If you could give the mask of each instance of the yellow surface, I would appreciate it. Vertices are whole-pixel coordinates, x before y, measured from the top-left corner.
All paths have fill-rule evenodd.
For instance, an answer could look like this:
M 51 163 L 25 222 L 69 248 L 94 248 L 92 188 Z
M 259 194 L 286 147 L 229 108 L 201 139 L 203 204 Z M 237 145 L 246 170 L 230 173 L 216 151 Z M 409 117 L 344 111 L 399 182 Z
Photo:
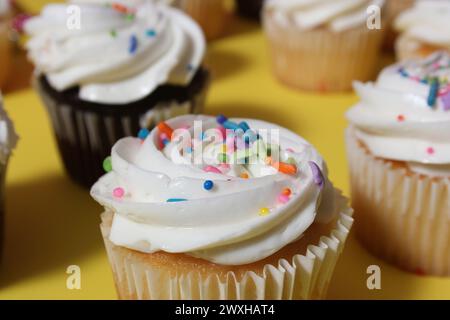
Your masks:
M 0 274 L 0 299 L 116 299 L 111 273 L 98 228 L 101 209 L 90 197 L 87 191 L 73 184 L 64 174 L 55 145 L 47 116 L 36 94 L 31 89 L 9 94 L 6 98 L 6 107 L 21 137 L 20 143 L 10 163 L 6 195 L 7 200 L 5 253 Z M 229 37 L 212 44 L 209 49 L 208 60 L 214 75 L 214 82 L 209 97 L 206 111 L 210 114 L 224 113 L 231 116 L 255 117 L 275 122 L 295 131 L 316 145 L 328 163 L 332 179 L 338 187 L 349 193 L 343 135 L 346 125 L 344 111 L 357 100 L 353 94 L 321 96 L 296 92 L 282 86 L 275 81 L 270 72 L 264 38 L 256 25 L 237 21 Z M 369 255 L 351 235 L 344 253 L 338 264 L 329 292 L 329 298 L 348 299 L 450 299 L 450 279 L 415 276 L 401 271 Z M 367 267 L 373 264 L 380 265 L 382 274 L 382 290 L 372 292 L 366 288 Z M 66 290 L 66 268 L 70 265 L 81 266 L 82 278 L 82 290 Z M 43 1 L 28 1 L 29 8 L 35 11 Z

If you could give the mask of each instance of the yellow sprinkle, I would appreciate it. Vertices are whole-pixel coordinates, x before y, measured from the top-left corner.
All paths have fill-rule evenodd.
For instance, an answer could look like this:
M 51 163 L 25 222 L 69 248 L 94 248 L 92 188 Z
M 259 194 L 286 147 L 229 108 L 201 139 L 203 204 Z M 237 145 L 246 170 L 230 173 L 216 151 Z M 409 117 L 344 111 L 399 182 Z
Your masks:
M 226 144 L 223 144 L 221 148 L 221 152 L 224 153 L 228 152 L 227 151 L 227 147 Z
M 270 212 L 269 208 L 263 207 L 265 208 L 261 208 L 260 211 L 259 215 L 261 216 L 265 216 L 269 214 Z

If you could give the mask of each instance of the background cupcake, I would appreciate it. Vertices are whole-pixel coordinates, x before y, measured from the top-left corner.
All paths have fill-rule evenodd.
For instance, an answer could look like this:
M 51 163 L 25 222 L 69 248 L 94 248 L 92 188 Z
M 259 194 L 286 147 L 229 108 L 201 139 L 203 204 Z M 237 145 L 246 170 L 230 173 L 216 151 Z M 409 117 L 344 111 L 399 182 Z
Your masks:
M 5 185 L 6 175 L 9 158 L 13 149 L 14 149 L 17 143 L 18 138 L 11 121 L 8 117 L 4 109 L 2 96 L 0 91 L 0 261 L 1 259 L 2 245 L 3 239 L 4 225 L 4 219 Z
M 355 226 L 357 235 L 372 252 L 409 271 L 443 276 L 450 275 L 450 91 L 450 56 L 443 52 L 432 55 L 425 60 L 410 61 L 389 67 L 382 72 L 375 84 L 356 83 L 355 88 L 362 101 L 347 113 L 351 125 L 347 133 L 348 155 L 350 162 L 353 207 L 357 217 Z
M 93 4 L 88 1 L 73 1 L 80 6 L 83 26 L 78 30 L 75 20 L 60 19 L 67 16 L 67 5 L 57 4 L 46 6 L 40 15 L 27 21 L 25 28 L 31 38 L 27 45 L 30 57 L 36 66 L 35 86 L 49 112 L 63 161 L 70 176 L 82 185 L 89 186 L 103 174 L 101 162 L 108 155 L 114 143 L 122 137 L 135 134 L 142 128 L 150 129 L 161 120 L 181 114 L 198 112 L 202 109 L 209 76 L 201 66 L 205 50 L 204 36 L 197 24 L 179 10 L 160 4 L 153 4 L 148 1 L 124 1 L 128 6 L 119 2 L 100 1 Z
M 352 223 L 351 212 L 344 199 L 328 180 L 326 166 L 322 158 L 312 146 L 294 133 L 273 124 L 254 120 L 217 118 L 189 115 L 172 119 L 159 125 L 144 140 L 137 138 L 126 138 L 119 141 L 112 150 L 112 167 L 110 172 L 99 180 L 92 188 L 91 195 L 106 208 L 101 226 L 119 297 L 123 299 L 300 299 L 323 298 Z M 245 135 L 234 135 L 232 130 L 242 128 Z
M 450 52 L 450 0 L 424 0 L 422 1 L 417 1 L 414 7 L 402 13 L 395 21 L 395 27 L 401 34 L 396 43 L 396 53 L 399 60 L 411 58 L 423 58 L 436 51 L 443 50 Z
M 375 5 L 380 9 L 384 1 L 368 1 L 364 0 L 350 1 L 341 0 L 333 1 L 273 0 L 265 1 L 263 16 L 264 27 L 268 39 L 274 72 L 278 79 L 284 83 L 295 88 L 316 91 L 336 91 L 349 90 L 353 80 L 368 80 L 375 76 L 379 53 L 384 33 L 383 29 L 370 30 L 367 25 L 368 16 L 367 11 L 370 5 Z
M 11 14 L 11 6 L 9 0 L 0 0 L 0 89 L 4 86 L 9 72 L 11 61 L 11 42 L 9 38 L 9 26 Z
M 219 38 L 225 34 L 232 15 L 232 0 L 166 0 L 170 3 L 183 10 L 193 18 L 202 28 L 208 41 Z

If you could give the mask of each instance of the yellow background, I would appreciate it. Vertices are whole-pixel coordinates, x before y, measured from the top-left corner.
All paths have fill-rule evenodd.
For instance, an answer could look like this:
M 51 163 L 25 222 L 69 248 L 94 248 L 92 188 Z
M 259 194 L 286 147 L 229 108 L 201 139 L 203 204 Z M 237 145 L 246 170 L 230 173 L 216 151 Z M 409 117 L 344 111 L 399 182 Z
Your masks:
M 36 94 L 30 88 L 7 95 L 5 100 L 6 108 L 13 120 L 21 139 L 10 163 L 6 194 L 6 239 L 3 263 L 0 273 L 0 299 L 115 299 L 116 295 L 109 266 L 98 227 L 101 209 L 90 197 L 88 192 L 73 184 L 64 174 L 58 155 L 47 115 Z M 300 93 L 281 86 L 271 75 L 264 39 L 257 25 L 237 20 L 234 24 L 229 36 L 210 45 L 208 59 L 214 78 L 206 109 L 207 114 L 223 113 L 232 116 L 260 118 L 278 123 L 297 132 L 316 145 L 327 161 L 332 180 L 348 195 L 348 183 L 343 134 L 346 124 L 344 113 L 357 99 L 354 94 L 320 95 Z M 366 252 L 355 239 L 351 236 L 337 267 L 329 292 L 329 298 L 346 299 L 450 299 L 450 279 L 423 277 L 403 272 L 375 258 Z M 382 273 L 382 290 L 369 291 L 366 286 L 366 268 L 373 264 L 380 265 Z M 82 290 L 66 290 L 66 268 L 70 265 L 81 266 L 82 278 Z M 37 12 L 45 1 L 19 1 L 28 11 Z

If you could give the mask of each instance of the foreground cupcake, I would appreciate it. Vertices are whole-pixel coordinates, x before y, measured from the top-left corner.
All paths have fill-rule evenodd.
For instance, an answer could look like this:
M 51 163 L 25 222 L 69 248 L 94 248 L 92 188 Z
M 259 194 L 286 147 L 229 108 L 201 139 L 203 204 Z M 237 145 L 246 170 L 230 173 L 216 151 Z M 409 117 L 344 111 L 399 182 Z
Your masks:
M 351 125 L 347 132 L 348 155 L 350 162 L 353 206 L 357 215 L 356 232 L 361 241 L 373 252 L 407 270 L 434 275 L 450 275 L 450 100 L 450 56 L 443 52 L 435 54 L 424 60 L 409 61 L 389 67 L 382 72 L 375 84 L 356 83 L 355 88 L 362 101 L 347 113 Z
M 267 0 L 263 12 L 263 22 L 269 44 L 274 73 L 283 83 L 298 89 L 317 91 L 336 91 L 349 90 L 353 80 L 368 80 L 375 76 L 379 55 L 384 33 L 383 29 L 369 29 L 367 22 L 371 17 L 367 14 L 368 9 L 381 8 L 384 1 L 357 0 L 353 1 L 341 0 L 334 1 L 274 0 Z
M 91 194 L 105 209 L 101 226 L 119 297 L 123 299 L 298 299 L 323 298 L 352 223 L 351 211 L 347 206 L 347 202 L 328 180 L 325 162 L 312 146 L 294 133 L 275 125 L 263 121 L 201 116 L 181 116 L 162 123 L 147 135 L 144 131 L 139 138 L 124 138 L 115 145 L 106 166 L 108 173 L 93 186 Z
M 415 6 L 401 14 L 395 22 L 395 27 L 401 34 L 396 43 L 396 48 L 397 58 L 400 60 L 411 58 L 424 58 L 436 51 L 443 50 L 450 52 L 450 0 L 424 0 L 422 1 L 417 1 Z
M 196 23 L 180 11 L 162 4 L 153 4 L 149 1 L 128 1 L 129 7 L 116 2 L 99 1 L 92 5 L 90 1 L 72 1 L 79 5 L 82 24 L 78 30 L 75 19 L 67 22 L 59 17 L 67 15 L 68 5 L 55 4 L 45 7 L 40 16 L 28 20 L 25 27 L 32 39 L 28 42 L 29 55 L 36 65 L 37 71 L 34 83 L 50 114 L 63 161 L 70 176 L 76 181 L 89 187 L 102 175 L 101 160 L 108 155 L 114 143 L 122 137 L 136 134 L 142 127 L 151 128 L 161 120 L 181 114 L 200 112 L 208 84 L 208 73 L 201 65 L 205 51 L 204 36 Z
M 10 0 L 0 0 L 0 89 L 4 86 L 10 69 L 11 59 L 11 42 L 9 38 L 9 27 L 11 11 Z
M 6 113 L 4 109 L 2 96 L 0 91 L 0 260 L 1 258 L 2 244 L 3 238 L 3 234 L 4 226 L 3 228 L 4 218 L 4 207 L 5 187 L 5 183 L 7 168 L 10 156 L 12 151 L 15 147 L 17 143 L 18 138 L 11 121 Z

